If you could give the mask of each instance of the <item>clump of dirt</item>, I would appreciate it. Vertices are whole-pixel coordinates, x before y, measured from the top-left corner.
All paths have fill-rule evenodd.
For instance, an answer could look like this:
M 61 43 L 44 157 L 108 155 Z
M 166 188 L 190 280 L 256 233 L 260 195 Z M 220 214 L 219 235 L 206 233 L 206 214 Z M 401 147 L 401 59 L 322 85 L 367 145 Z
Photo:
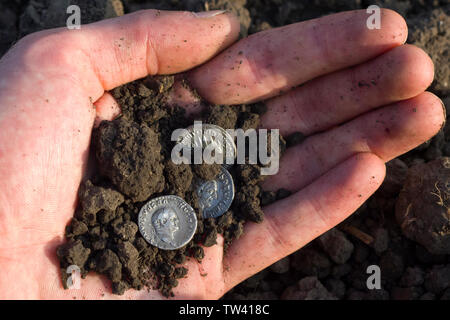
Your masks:
M 219 164 L 211 164 L 203 163 L 201 164 L 194 164 L 192 165 L 193 169 L 193 171 L 196 175 L 198 177 L 203 180 L 212 180 L 216 178 L 220 172 L 221 170 L 221 165 Z
M 411 43 L 420 47 L 430 54 L 437 68 L 435 68 L 435 78 L 432 84 L 433 91 L 443 97 L 450 95 L 450 85 L 449 81 L 450 75 L 450 56 L 448 48 L 450 41 L 450 32 L 449 28 L 450 20 L 450 3 L 446 6 L 429 11 L 425 11 L 414 17 L 408 20 L 409 29 L 408 40 Z
M 450 158 L 446 157 L 424 164 L 420 164 L 409 169 L 405 187 L 400 194 L 396 206 L 396 216 L 404 234 L 409 238 L 416 241 L 424 246 L 430 252 L 436 254 L 450 254 Z
M 130 121 L 124 117 L 120 117 L 114 121 L 103 121 L 95 132 L 94 137 L 95 148 L 101 174 L 110 180 L 115 187 L 122 193 L 136 202 L 143 201 L 147 199 L 154 194 L 163 191 L 165 184 L 165 179 L 163 175 L 163 167 L 161 151 L 161 146 L 159 142 L 159 137 L 155 130 L 149 127 L 144 123 L 139 124 L 135 122 Z
M 205 115 L 207 123 L 213 123 L 225 129 L 232 129 L 236 127 L 236 123 L 238 118 L 238 111 L 236 107 L 230 106 L 213 106 L 206 109 Z
M 218 233 L 224 236 L 226 250 L 233 241 L 243 234 L 245 221 L 261 222 L 264 218 L 260 200 L 262 192 L 258 184 L 262 180 L 260 164 L 236 165 L 230 169 L 235 185 L 235 199 L 230 210 L 220 217 L 203 219 L 195 190 L 197 181 L 214 179 L 222 169 L 220 164 L 174 164 L 169 156 L 175 143 L 170 138 L 172 131 L 192 124 L 180 108 L 167 106 L 166 101 L 173 84 L 173 76 L 140 79 L 111 91 L 122 109 L 121 115 L 112 121 L 103 121 L 94 131 L 92 138 L 92 151 L 95 155 L 98 169 L 92 178 L 83 182 L 79 191 L 80 204 L 73 219 L 66 229 L 67 242 L 57 249 L 65 285 L 67 276 L 66 269 L 72 265 L 78 266 L 84 278 L 90 270 L 106 275 L 112 282 L 113 293 L 122 294 L 129 288 L 139 290 L 145 287 L 159 289 L 163 295 L 170 296 L 179 279 L 186 276 L 188 271 L 182 265 L 189 256 L 200 262 L 204 257 L 203 247 L 215 246 Z M 196 233 L 192 241 L 180 249 L 171 251 L 161 250 L 147 243 L 138 231 L 138 212 L 145 202 L 156 196 L 174 194 L 183 198 L 196 210 L 198 221 Z M 250 111 L 264 109 L 260 106 L 210 106 L 202 113 L 206 123 L 216 124 L 227 129 L 242 126 L 256 129 L 259 123 L 259 114 Z

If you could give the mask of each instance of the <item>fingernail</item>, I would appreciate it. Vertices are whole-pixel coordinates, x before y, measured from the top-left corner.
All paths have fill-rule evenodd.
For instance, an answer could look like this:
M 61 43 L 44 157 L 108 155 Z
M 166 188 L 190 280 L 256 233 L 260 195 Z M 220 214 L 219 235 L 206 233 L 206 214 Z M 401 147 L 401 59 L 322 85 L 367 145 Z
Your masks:
M 193 11 L 193 15 L 197 18 L 210 18 L 223 14 L 227 12 L 227 10 L 214 10 L 212 11 L 194 12 Z

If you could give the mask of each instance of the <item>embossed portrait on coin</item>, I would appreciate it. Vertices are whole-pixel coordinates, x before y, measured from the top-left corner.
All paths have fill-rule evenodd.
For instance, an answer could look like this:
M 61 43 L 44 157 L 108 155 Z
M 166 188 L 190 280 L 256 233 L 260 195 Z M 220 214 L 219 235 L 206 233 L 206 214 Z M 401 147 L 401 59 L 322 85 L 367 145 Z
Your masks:
M 198 193 L 200 197 L 200 202 L 203 208 L 205 208 L 213 206 L 219 199 L 219 188 L 218 183 L 216 180 L 212 180 L 204 183 L 200 188 L 198 192 Z
M 177 215 L 175 211 L 171 208 L 162 208 L 155 212 L 152 217 L 152 224 L 155 229 L 157 235 L 162 241 L 172 245 L 176 246 L 174 237 L 175 233 L 179 230 L 179 220 Z

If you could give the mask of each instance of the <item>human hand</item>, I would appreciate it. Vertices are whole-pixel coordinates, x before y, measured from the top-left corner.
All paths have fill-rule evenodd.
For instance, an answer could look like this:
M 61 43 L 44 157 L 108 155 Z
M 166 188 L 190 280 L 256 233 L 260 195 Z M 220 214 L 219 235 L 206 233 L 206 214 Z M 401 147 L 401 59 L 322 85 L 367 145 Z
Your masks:
M 433 80 L 433 65 L 427 55 L 418 48 L 403 44 L 407 36 L 405 21 L 393 11 L 383 10 L 381 30 L 367 30 L 365 11 L 347 12 L 259 33 L 239 42 L 207 63 L 187 73 L 191 83 L 203 97 L 213 103 L 234 104 L 265 100 L 269 110 L 262 120 L 263 127 L 279 128 L 283 135 L 299 130 L 309 136 L 302 144 L 288 150 L 281 162 L 279 173 L 265 181 L 265 189 L 286 188 L 294 192 L 291 196 L 265 208 L 266 220 L 260 224 L 247 223 L 245 234 L 232 245 L 224 258 L 221 237 L 216 246 L 206 248 L 203 262 L 188 261 L 189 274 L 174 291 L 176 298 L 218 298 L 239 282 L 298 249 L 343 220 L 358 208 L 382 183 L 385 170 L 384 163 L 431 138 L 443 125 L 445 115 L 440 99 L 424 91 Z M 56 299 L 67 298 L 160 298 L 157 291 L 128 291 L 121 297 L 105 291 L 106 279 L 97 275 L 90 275 L 82 281 L 80 290 L 63 290 L 55 248 L 63 242 L 64 228 L 73 215 L 77 200 L 77 189 L 86 170 L 91 131 L 96 120 L 114 117 L 114 101 L 105 91 L 147 75 L 176 73 L 188 70 L 206 61 L 233 43 L 238 37 L 240 23 L 230 14 L 199 18 L 190 13 L 162 12 L 149 10 L 85 26 L 76 32 L 57 28 L 25 37 L 0 60 L 0 216 L 0 298 Z

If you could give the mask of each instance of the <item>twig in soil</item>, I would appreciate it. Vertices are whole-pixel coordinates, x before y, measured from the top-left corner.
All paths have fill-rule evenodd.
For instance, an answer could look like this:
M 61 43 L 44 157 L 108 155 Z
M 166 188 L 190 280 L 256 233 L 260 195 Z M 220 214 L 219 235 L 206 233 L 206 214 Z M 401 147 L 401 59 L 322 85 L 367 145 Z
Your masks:
M 355 227 L 351 225 L 344 225 L 340 227 L 342 230 L 348 233 L 361 241 L 367 245 L 369 245 L 369 246 L 373 243 L 374 239 L 374 238 L 366 233 Z

